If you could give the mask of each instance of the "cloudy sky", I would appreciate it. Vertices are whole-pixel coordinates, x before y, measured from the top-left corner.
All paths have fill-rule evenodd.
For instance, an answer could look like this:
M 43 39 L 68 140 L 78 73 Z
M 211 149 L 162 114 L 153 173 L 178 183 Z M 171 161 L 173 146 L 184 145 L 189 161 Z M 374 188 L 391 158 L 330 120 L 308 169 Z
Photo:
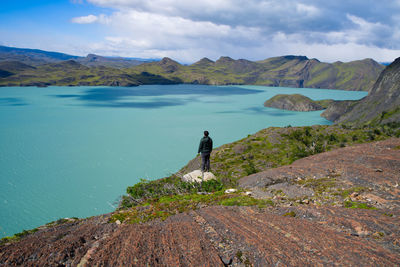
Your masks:
M 25 0 L 2 0 L 0 12 L 0 45 L 33 48 L 62 52 L 78 55 L 92 53 L 109 56 L 156 58 L 167 56 L 184 63 L 191 63 L 205 57 L 215 60 L 222 56 L 229 56 L 236 59 L 243 58 L 254 60 L 261 60 L 269 57 L 292 54 L 306 56 L 328 62 L 353 60 L 371 58 L 381 62 L 389 62 L 400 56 L 400 0 L 273 0 Z

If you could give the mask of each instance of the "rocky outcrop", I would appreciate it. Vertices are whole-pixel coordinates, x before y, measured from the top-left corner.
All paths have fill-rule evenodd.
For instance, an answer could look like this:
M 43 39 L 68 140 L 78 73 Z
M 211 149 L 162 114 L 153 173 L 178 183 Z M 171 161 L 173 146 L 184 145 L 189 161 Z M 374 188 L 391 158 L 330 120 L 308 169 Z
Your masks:
M 278 94 L 273 97 L 265 102 L 264 105 L 266 107 L 276 108 L 281 109 L 295 111 L 313 111 L 325 109 L 320 105 L 316 103 L 316 102 L 305 96 L 298 94 L 287 95 L 283 94 Z
M 359 101 L 357 100 L 345 100 L 343 101 L 334 101 L 330 104 L 329 104 L 327 108 L 321 115 L 323 117 L 331 121 L 336 121 L 344 114 L 350 111 Z
M 400 139 L 394 138 L 384 141 L 343 148 L 299 160 L 291 165 L 248 176 L 238 181 L 242 187 L 251 189 L 258 198 L 270 193 L 271 186 L 283 185 L 279 190 L 274 190 L 276 207 L 237 207 L 211 206 L 171 216 L 164 221 L 156 220 L 141 224 L 111 223 L 108 214 L 80 220 L 66 220 L 59 224 L 46 226 L 18 241 L 0 245 L 0 266 L 168 266 L 289 266 L 293 265 L 396 266 L 400 264 L 400 193 L 398 175 L 400 168 Z M 346 208 L 332 201 L 328 206 L 318 201 L 345 196 L 352 203 L 366 203 L 376 209 Z M 297 187 L 298 191 L 286 185 Z M 289 198 L 291 192 L 295 194 Z
M 340 102 L 333 106 L 330 110 L 334 110 L 338 111 L 336 115 L 332 117 L 336 123 L 341 123 L 350 124 L 358 126 L 365 124 L 382 124 L 392 122 L 400 122 L 400 58 L 397 58 L 393 63 L 386 67 L 386 68 L 381 74 L 368 95 L 364 98 L 355 104 L 348 105 L 347 108 L 343 108 L 344 104 L 340 103 Z M 330 116 L 331 111 L 327 111 L 326 116 Z
M 194 182 L 201 183 L 202 181 L 206 181 L 214 179 L 216 179 L 216 178 L 213 173 L 209 172 L 203 172 L 200 170 L 195 170 L 191 172 L 184 175 L 183 174 L 182 181 L 187 182 Z

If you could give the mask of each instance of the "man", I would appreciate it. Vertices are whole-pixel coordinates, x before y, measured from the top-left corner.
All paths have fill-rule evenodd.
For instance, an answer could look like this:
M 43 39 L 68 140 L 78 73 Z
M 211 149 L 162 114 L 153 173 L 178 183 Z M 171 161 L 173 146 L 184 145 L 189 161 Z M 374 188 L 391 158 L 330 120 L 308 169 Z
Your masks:
M 204 131 L 204 136 L 201 140 L 199 146 L 198 153 L 201 153 L 202 163 L 201 168 L 202 172 L 209 172 L 210 170 L 210 155 L 212 151 L 213 146 L 213 142 L 211 138 L 209 137 L 209 133 L 208 131 Z

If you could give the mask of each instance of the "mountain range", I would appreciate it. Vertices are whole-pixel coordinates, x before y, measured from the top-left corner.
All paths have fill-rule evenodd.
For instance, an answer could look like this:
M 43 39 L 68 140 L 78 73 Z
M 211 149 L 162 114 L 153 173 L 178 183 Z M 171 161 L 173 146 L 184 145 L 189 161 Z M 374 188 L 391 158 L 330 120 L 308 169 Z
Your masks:
M 204 58 L 190 65 L 183 65 L 169 58 L 164 58 L 157 61 L 138 59 L 104 57 L 90 54 L 86 57 L 71 56 L 66 54 L 39 50 L 15 48 L 0 46 L 0 86 L 48 86 L 52 85 L 63 86 L 96 85 L 123 86 L 134 86 L 146 84 L 160 84 L 183 83 L 217 85 L 245 84 L 287 87 L 301 87 L 369 91 L 385 66 L 371 59 L 367 59 L 349 62 L 324 63 L 316 59 L 310 59 L 304 56 L 288 56 L 274 57 L 259 61 L 251 61 L 243 59 L 235 60 L 229 57 L 221 57 L 216 61 Z

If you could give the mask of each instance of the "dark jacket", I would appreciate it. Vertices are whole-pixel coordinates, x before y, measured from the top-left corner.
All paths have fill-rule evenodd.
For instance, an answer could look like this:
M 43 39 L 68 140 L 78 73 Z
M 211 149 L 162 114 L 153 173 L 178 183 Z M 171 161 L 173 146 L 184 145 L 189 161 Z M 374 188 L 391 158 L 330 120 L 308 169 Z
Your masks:
M 209 137 L 203 137 L 200 142 L 199 146 L 198 153 L 211 153 L 211 152 L 213 148 L 213 142 L 211 138 Z

